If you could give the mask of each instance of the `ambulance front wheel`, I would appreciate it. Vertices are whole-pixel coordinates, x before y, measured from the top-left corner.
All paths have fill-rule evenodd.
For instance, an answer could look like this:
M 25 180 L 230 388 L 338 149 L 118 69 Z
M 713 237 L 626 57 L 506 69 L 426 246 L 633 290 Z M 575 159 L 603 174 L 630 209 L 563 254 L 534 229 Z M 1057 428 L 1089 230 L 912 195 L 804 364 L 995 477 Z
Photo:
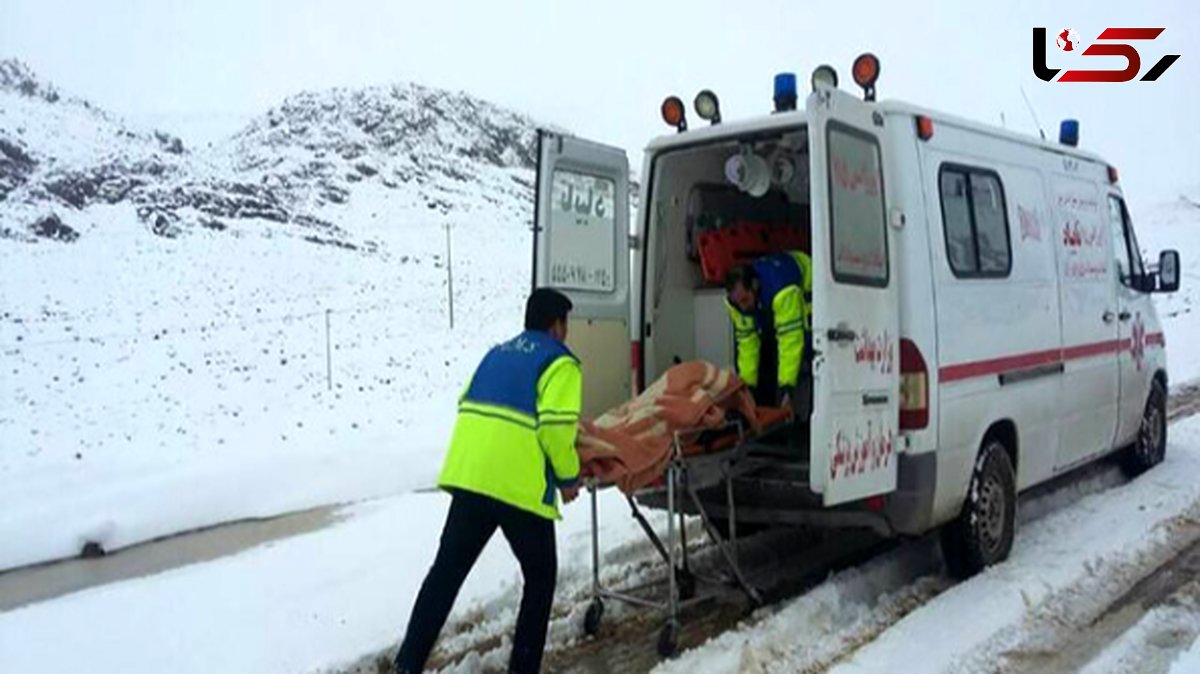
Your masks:
M 1006 447 L 1000 439 L 990 435 L 977 458 L 961 514 L 942 529 L 942 548 L 948 570 L 952 576 L 962 579 L 975 575 L 983 569 L 1006 559 L 1011 549 L 1015 533 L 1016 491 L 1014 470 Z
M 1164 385 L 1157 377 L 1152 384 L 1137 437 L 1132 446 L 1125 448 L 1119 462 L 1126 475 L 1132 478 L 1140 475 L 1164 460 L 1167 440 L 1167 411 L 1166 407 L 1167 395 Z

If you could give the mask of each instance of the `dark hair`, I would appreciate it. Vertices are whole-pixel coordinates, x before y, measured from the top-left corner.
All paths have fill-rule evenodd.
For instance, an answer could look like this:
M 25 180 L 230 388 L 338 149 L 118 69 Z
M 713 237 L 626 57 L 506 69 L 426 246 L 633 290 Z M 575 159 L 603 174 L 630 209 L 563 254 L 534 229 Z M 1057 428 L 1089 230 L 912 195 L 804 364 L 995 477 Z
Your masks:
M 566 319 L 568 314 L 573 308 L 572 302 L 562 293 L 551 288 L 536 288 L 527 299 L 524 324 L 526 330 L 548 331 L 555 322 Z
M 732 292 L 739 284 L 747 288 L 752 288 L 752 282 L 758 278 L 758 275 L 752 264 L 746 263 L 731 268 L 727 273 L 725 279 L 725 289 L 727 293 Z

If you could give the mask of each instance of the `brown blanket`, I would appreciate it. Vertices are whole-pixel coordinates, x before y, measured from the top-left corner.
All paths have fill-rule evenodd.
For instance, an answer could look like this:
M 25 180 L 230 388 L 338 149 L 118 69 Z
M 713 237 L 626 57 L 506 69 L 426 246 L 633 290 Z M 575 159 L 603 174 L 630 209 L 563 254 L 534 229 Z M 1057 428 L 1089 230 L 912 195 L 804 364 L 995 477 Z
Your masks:
M 754 433 L 760 430 L 753 400 L 744 384 L 733 371 L 702 361 L 691 361 L 674 366 L 637 397 L 591 421 L 581 421 L 577 443 L 584 477 L 597 477 L 601 483 L 618 485 L 623 492 L 631 493 L 657 480 L 664 472 L 671 458 L 671 448 L 675 431 L 689 431 L 681 440 L 685 455 L 704 450 L 696 441 L 703 430 L 721 427 L 726 421 L 727 411 L 737 410 L 752 424 Z

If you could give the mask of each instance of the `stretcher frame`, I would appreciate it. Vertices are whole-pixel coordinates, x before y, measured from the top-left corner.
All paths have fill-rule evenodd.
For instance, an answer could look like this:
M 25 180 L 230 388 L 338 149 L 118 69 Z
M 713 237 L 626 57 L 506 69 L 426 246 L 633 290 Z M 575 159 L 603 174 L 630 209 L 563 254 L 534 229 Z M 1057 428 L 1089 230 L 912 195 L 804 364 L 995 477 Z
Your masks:
M 592 598 L 584 620 L 584 632 L 590 636 L 598 631 L 606 599 L 664 611 L 666 619 L 658 640 L 658 653 L 665 658 L 676 654 L 681 610 L 712 598 L 716 593 L 698 594 L 695 587 L 697 579 L 715 587 L 737 586 L 754 604 L 761 604 L 761 594 L 747 581 L 738 561 L 737 514 L 733 485 L 736 478 L 758 467 L 758 462 L 747 457 L 752 444 L 748 442 L 743 422 L 737 419 L 715 428 L 693 428 L 674 431 L 671 446 L 671 457 L 665 472 L 665 485 L 649 491 L 666 491 L 667 533 L 665 543 L 649 523 L 633 495 L 626 495 L 632 515 L 669 569 L 667 599 L 658 601 L 630 594 L 637 588 L 621 591 L 604 585 L 600 578 L 600 559 L 598 490 L 611 486 L 589 477 L 585 482 L 590 498 L 592 565 Z M 684 511 L 680 509 L 680 490 L 691 500 L 706 532 L 720 553 L 731 575 L 728 579 L 706 577 L 691 571 Z M 722 451 L 688 456 L 683 453 L 683 438 L 696 437 L 707 431 L 724 431 L 735 429 L 737 440 L 733 447 Z M 728 536 L 722 536 L 713 523 L 699 495 L 699 491 L 723 485 L 726 496 Z

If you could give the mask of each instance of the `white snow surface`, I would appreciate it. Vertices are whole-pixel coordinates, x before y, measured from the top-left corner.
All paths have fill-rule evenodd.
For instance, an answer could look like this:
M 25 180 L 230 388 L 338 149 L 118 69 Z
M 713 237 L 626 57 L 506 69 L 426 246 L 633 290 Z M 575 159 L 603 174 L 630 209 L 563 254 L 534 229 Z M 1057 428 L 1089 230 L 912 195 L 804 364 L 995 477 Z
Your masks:
M 312 672 L 333 668 L 398 644 L 416 594 L 435 553 L 449 498 L 442 493 L 412 493 L 344 507 L 335 517 L 345 518 L 327 529 L 267 544 L 226 558 L 69 595 L 0 614 L 0 672 L 210 672 L 258 674 Z M 504 639 L 510 638 L 520 594 L 519 567 L 498 531 L 474 568 L 458 598 L 450 624 L 464 630 L 486 618 L 506 617 Z M 590 539 L 586 495 L 565 508 L 565 519 L 558 525 L 560 610 L 577 612 L 581 620 L 583 604 L 562 607 L 562 602 L 590 587 Z M 611 489 L 600 496 L 601 532 L 608 547 L 640 537 L 622 496 Z M 552 634 L 550 638 L 565 641 L 579 636 L 576 629 Z M 611 571 L 623 574 L 621 562 L 612 562 Z
M 1200 419 L 1191 418 L 1173 425 L 1166 461 L 1137 480 L 1086 497 L 1020 527 L 1010 559 L 965 582 L 951 587 L 936 567 L 936 555 L 929 541 L 882 556 L 866 566 L 835 575 L 828 582 L 748 626 L 727 633 L 655 670 L 660 673 L 773 672 L 825 670 L 841 674 L 894 671 L 896 663 L 920 663 L 921 672 L 990 671 L 1009 648 L 1040 637 L 1029 633 L 1031 626 L 1064 621 L 1068 611 L 1100 610 L 1140 578 L 1144 565 L 1163 558 L 1186 543 L 1177 526 L 1200 515 L 1200 484 L 1193 478 L 1200 469 Z
M 449 498 L 442 494 L 414 493 L 345 507 L 345 518 L 329 528 L 264 545 L 225 558 L 80 592 L 0 614 L 0 671 L 145 671 L 253 673 L 328 671 L 394 646 L 404 629 L 415 594 L 433 557 Z M 1122 571 L 1128 560 L 1152 556 L 1171 540 L 1174 523 L 1200 515 L 1200 417 L 1174 423 L 1166 462 L 1135 481 L 1101 491 L 1039 517 L 1021 528 L 1010 560 L 956 587 L 942 574 L 936 547 L 930 539 L 908 544 L 861 567 L 842 572 L 797 599 L 660 667 L 659 672 L 783 672 L 819 670 L 852 653 L 834 672 L 889 672 L 897 662 L 921 662 L 923 671 L 974 671 L 989 648 L 1005 643 L 1005 631 L 1020 633 L 1029 618 L 1080 588 L 1097 596 L 1121 591 L 1137 579 Z M 520 589 L 518 567 L 501 536 L 495 536 L 473 570 L 451 616 L 443 644 L 480 623 L 493 626 L 502 642 L 509 637 Z M 590 555 L 586 499 L 566 507 L 559 527 L 560 569 L 556 614 L 567 614 L 551 633 L 551 643 L 567 645 L 576 640 L 589 585 Z M 620 552 L 622 544 L 641 539 L 619 493 L 601 493 L 602 539 L 616 554 L 604 563 L 609 574 L 634 578 L 640 557 L 650 558 L 650 550 Z M 502 664 L 475 660 L 457 672 Z
M 1200 672 L 1200 637 L 1193 642 L 1192 646 L 1175 660 L 1171 666 L 1168 674 L 1195 674 Z

